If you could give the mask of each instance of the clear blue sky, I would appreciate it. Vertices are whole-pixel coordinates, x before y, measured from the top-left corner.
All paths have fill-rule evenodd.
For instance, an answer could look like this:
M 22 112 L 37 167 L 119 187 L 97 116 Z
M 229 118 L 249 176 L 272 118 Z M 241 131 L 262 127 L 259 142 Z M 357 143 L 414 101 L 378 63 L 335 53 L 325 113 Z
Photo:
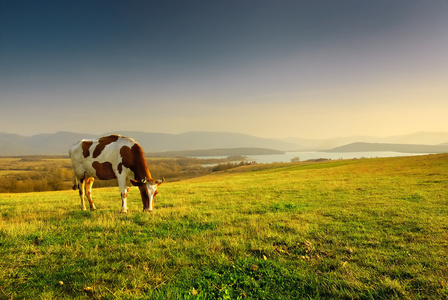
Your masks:
M 123 130 L 175 133 L 196 130 L 240 132 L 263 137 L 330 137 L 354 135 L 375 135 L 380 136 L 411 133 L 417 131 L 448 131 L 448 1 L 394 0 L 341 1 L 297 0 L 148 1 L 136 0 L 111 1 L 77 0 L 38 1 L 0 0 L 0 131 L 28 135 L 45 132 L 67 131 L 95 133 Z

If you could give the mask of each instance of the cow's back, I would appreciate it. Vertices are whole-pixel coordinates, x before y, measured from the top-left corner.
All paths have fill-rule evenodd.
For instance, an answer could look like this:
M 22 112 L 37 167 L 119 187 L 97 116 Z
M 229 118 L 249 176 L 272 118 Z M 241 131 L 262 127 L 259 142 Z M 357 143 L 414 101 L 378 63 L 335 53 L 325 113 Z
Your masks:
M 95 139 L 85 139 L 78 142 L 71 147 L 70 146 L 69 152 L 75 174 L 79 179 L 85 176 L 93 177 L 99 179 L 111 179 L 116 178 L 121 175 L 125 176 L 128 174 L 117 174 L 118 165 L 121 163 L 120 149 L 124 146 L 131 147 L 136 143 L 133 139 L 128 138 L 117 135 L 112 135 Z

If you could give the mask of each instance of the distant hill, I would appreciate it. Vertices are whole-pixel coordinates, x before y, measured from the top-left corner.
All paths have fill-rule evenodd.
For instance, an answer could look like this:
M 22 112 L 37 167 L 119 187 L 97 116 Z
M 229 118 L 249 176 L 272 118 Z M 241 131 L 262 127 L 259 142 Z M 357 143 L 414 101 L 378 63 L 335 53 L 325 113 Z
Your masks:
M 96 135 L 65 132 L 58 132 L 53 134 L 41 134 L 28 137 L 22 136 L 15 134 L 0 133 L 0 155 L 3 156 L 37 155 L 56 154 L 67 154 L 69 146 L 73 144 L 78 140 L 85 138 L 94 138 Z
M 427 132 L 423 131 L 407 135 L 391 137 L 391 139 L 387 142 L 391 143 L 404 144 L 414 144 L 433 145 L 437 145 L 443 143 L 447 143 L 448 139 L 448 132 Z
M 209 132 L 205 131 L 189 132 L 178 134 L 170 134 L 150 133 L 130 131 L 118 131 L 114 132 L 125 136 L 132 137 L 148 152 L 180 151 L 189 150 L 207 149 L 230 148 L 240 148 L 244 147 L 251 148 L 262 148 L 279 150 L 284 151 L 289 151 L 301 149 L 297 144 L 274 139 L 261 138 L 244 134 L 224 132 Z
M 398 144 L 428 145 L 438 145 L 444 143 L 448 144 L 448 132 L 428 132 L 422 131 L 411 134 L 381 137 L 367 136 L 356 136 L 340 137 L 325 139 L 306 139 L 293 137 L 284 139 L 282 140 L 285 141 L 297 144 L 309 149 L 316 150 L 322 150 L 359 142 L 368 143 Z
M 377 143 L 368 143 L 358 142 L 330 149 L 324 150 L 326 152 L 368 152 L 385 151 L 389 151 L 405 153 L 443 153 L 448 152 L 448 145 L 443 146 L 439 145 L 426 145 L 404 144 L 399 144 Z
M 79 140 L 86 138 L 95 138 L 101 136 L 112 134 L 119 134 L 134 138 L 143 148 L 147 152 L 183 151 L 188 150 L 229 148 L 259 148 L 281 150 L 281 151 L 296 150 L 301 147 L 296 144 L 274 139 L 266 139 L 243 134 L 219 132 L 190 132 L 179 134 L 150 133 L 133 131 L 119 131 L 111 132 L 100 135 L 66 132 L 61 131 L 53 134 L 41 134 L 28 137 L 15 134 L 0 133 L 0 156 L 40 155 L 67 154 L 70 146 Z
M 159 157 L 182 157 L 193 156 L 191 157 L 200 156 L 236 156 L 259 155 L 264 155 L 283 154 L 285 152 L 271 149 L 259 148 L 223 148 L 221 149 L 194 150 L 175 151 L 159 152 L 152 153 L 152 156 Z

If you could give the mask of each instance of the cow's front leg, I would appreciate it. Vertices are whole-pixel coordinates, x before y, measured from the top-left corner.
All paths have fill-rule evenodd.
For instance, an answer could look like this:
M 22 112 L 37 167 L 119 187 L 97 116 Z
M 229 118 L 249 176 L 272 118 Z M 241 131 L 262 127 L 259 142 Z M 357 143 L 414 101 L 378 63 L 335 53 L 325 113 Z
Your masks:
M 85 180 L 85 193 L 87 198 L 89 202 L 90 209 L 92 210 L 96 210 L 96 207 L 92 199 L 92 187 L 94 180 L 94 178 L 92 177 L 90 177 Z
M 121 194 L 122 204 L 121 213 L 127 213 L 128 211 L 127 204 L 127 200 L 129 189 L 128 187 L 124 187 L 126 188 L 122 189 Z

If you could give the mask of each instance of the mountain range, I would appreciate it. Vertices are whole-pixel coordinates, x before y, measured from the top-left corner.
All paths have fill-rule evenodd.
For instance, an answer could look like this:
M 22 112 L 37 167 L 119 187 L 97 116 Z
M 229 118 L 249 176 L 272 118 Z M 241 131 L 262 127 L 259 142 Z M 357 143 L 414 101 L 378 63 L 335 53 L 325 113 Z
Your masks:
M 346 145 L 330 149 L 325 150 L 325 152 L 339 152 L 337 153 L 346 152 L 375 152 L 379 151 L 388 152 L 415 153 L 448 153 L 448 144 L 430 145 L 408 144 L 399 144 L 377 143 L 369 143 L 357 142 Z
M 83 139 L 95 138 L 111 134 L 118 134 L 134 138 L 143 148 L 147 152 L 152 153 L 156 152 L 238 148 L 256 148 L 271 149 L 283 151 L 314 151 L 318 150 L 341 151 L 387 151 L 414 152 L 416 145 L 423 145 L 436 146 L 433 150 L 445 152 L 445 145 L 448 153 L 448 133 L 421 132 L 408 135 L 383 137 L 375 137 L 359 136 L 325 139 L 313 139 L 291 138 L 284 139 L 262 138 L 244 134 L 224 132 L 209 132 L 205 131 L 195 132 L 189 132 L 178 134 L 153 133 L 134 131 L 120 131 L 105 133 L 100 135 L 60 131 L 55 133 L 48 133 L 29 136 L 0 132 L 0 156 L 41 155 L 66 155 L 69 147 L 77 141 Z M 354 143 L 363 143 L 365 144 L 348 147 L 338 150 L 337 147 L 353 144 Z M 388 144 L 400 144 L 400 147 L 393 147 Z M 432 151 L 416 151 L 421 152 L 436 153 Z M 396 150 L 383 150 L 385 149 L 398 149 Z M 379 144 L 383 144 L 380 148 Z
M 68 148 L 78 140 L 95 138 L 112 134 L 119 134 L 133 138 L 141 145 L 145 152 L 155 152 L 178 151 L 196 150 L 226 148 L 260 148 L 291 151 L 292 150 L 297 150 L 301 147 L 293 143 L 280 140 L 261 138 L 243 134 L 219 132 L 189 132 L 178 134 L 150 133 L 133 131 L 121 131 L 106 133 L 100 135 L 66 132 L 61 131 L 53 134 L 41 134 L 27 137 L 15 134 L 4 133 L 0 133 L 0 156 L 41 155 L 64 155 L 68 153 Z
M 306 148 L 321 150 L 329 149 L 353 143 L 372 143 L 395 144 L 433 145 L 448 144 L 448 132 L 428 132 L 422 131 L 406 135 L 398 135 L 382 137 L 368 136 L 358 136 L 340 137 L 324 139 L 306 139 L 293 137 L 284 139 L 282 140 L 289 142 L 294 143 Z

